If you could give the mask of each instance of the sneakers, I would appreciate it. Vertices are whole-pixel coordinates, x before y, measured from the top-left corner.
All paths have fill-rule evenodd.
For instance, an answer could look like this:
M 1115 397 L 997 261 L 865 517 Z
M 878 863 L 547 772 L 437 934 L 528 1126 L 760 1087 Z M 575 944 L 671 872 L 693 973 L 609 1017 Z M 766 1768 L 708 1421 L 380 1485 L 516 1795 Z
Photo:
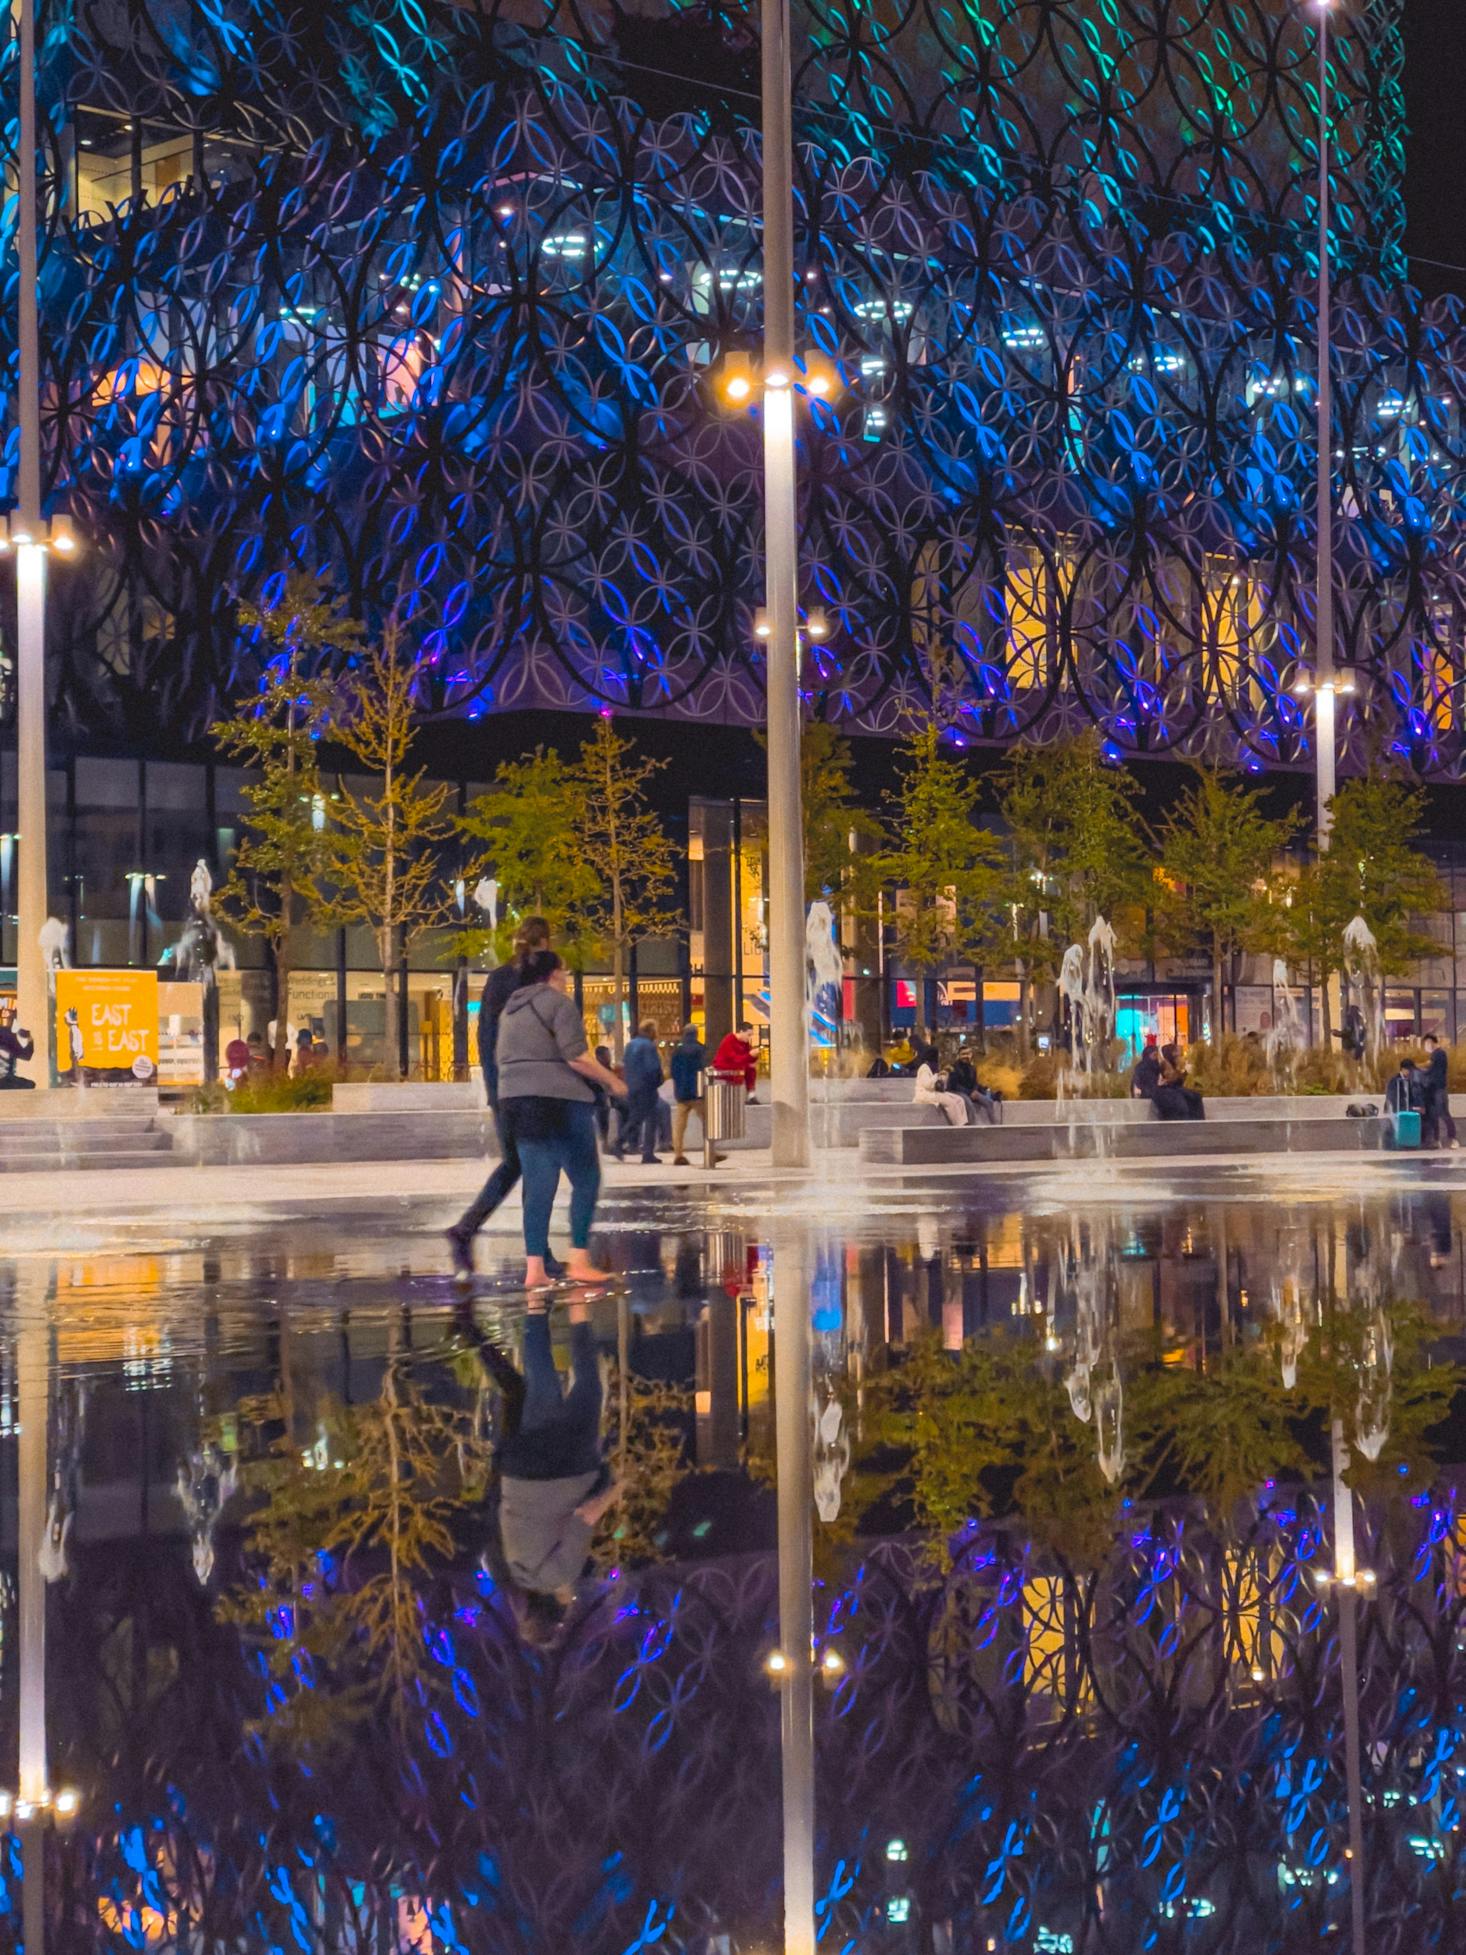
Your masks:
M 475 1273 L 473 1249 L 473 1235 L 466 1233 L 456 1225 L 445 1232 L 448 1243 L 454 1283 L 465 1290 L 472 1285 Z

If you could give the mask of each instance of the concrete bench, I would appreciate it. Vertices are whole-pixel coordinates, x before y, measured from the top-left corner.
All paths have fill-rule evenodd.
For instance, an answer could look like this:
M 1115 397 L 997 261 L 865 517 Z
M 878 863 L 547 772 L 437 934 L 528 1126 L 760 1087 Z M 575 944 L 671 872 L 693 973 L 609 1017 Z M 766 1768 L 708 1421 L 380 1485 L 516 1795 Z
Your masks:
M 334 1084 L 332 1088 L 332 1111 L 337 1113 L 382 1112 L 476 1111 L 486 1104 L 481 1078 L 476 1076 L 468 1082 L 419 1082 L 353 1081 Z
M 293 1112 L 257 1114 L 180 1114 L 171 1121 L 174 1159 L 206 1165 L 258 1163 L 283 1165 L 322 1162 L 468 1159 L 492 1151 L 486 1110 L 450 1108 L 438 1111 Z
M 1172 1158 L 1222 1153 L 1269 1154 L 1300 1152 L 1379 1152 L 1386 1147 L 1390 1124 L 1387 1118 L 1308 1117 L 1290 1113 L 1282 1116 L 1177 1122 L 1155 1120 L 1073 1121 L 956 1128 L 869 1126 L 861 1133 L 859 1150 L 862 1161 L 897 1166 L 1103 1158 L 1115 1159 Z

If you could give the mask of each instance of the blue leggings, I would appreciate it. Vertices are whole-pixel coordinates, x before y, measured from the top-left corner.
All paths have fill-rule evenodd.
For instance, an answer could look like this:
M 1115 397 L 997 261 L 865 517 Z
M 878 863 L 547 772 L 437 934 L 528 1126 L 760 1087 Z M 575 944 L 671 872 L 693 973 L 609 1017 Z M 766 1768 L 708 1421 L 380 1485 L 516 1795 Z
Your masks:
M 601 1180 L 592 1103 L 566 1100 L 561 1131 L 551 1139 L 531 1139 L 521 1135 L 518 1143 L 523 1179 L 523 1223 L 526 1255 L 541 1258 L 548 1254 L 550 1221 L 562 1169 L 571 1182 L 570 1235 L 573 1248 L 586 1249 Z

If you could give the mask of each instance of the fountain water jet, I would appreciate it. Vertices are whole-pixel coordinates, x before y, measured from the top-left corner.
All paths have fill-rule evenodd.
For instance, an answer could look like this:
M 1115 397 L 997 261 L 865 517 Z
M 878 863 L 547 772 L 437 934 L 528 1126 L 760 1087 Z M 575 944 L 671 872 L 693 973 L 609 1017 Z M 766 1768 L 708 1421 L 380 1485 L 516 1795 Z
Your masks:
M 1360 1011 L 1364 1025 L 1366 1054 L 1372 1068 L 1377 1064 L 1385 1043 L 1386 1031 L 1382 975 L 1377 940 L 1364 917 L 1357 914 L 1346 927 L 1343 935 L 1344 975 Z
M 833 912 L 829 903 L 819 898 L 808 906 L 805 943 L 805 1011 L 810 1053 L 816 1049 L 816 1029 L 823 1018 L 828 1018 L 832 1031 L 821 1076 L 824 1084 L 823 1099 L 815 1102 L 823 1107 L 822 1131 L 817 1138 L 825 1148 L 833 1144 L 831 1089 L 830 1081 L 839 1045 L 843 1005 L 844 966 Z

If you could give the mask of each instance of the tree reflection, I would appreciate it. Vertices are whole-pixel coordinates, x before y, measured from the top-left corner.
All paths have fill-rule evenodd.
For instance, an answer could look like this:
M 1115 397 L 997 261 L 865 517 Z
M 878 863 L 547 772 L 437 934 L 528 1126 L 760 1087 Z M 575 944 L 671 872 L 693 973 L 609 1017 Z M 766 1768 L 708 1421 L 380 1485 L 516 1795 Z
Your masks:
M 273 1738 L 305 1746 L 341 1736 L 345 1724 L 384 1712 L 400 1722 L 411 1699 L 422 1701 L 441 1669 L 431 1659 L 426 1587 L 450 1565 L 460 1548 L 454 1522 L 483 1495 L 489 1464 L 488 1441 L 471 1408 L 431 1398 L 405 1361 L 389 1357 L 377 1397 L 354 1407 L 329 1398 L 321 1405 L 316 1443 L 303 1451 L 293 1431 L 288 1398 L 283 1393 L 247 1401 L 240 1407 L 240 1430 L 252 1432 L 260 1449 L 242 1464 L 241 1481 L 249 1509 L 243 1545 L 246 1576 L 220 1599 L 220 1617 L 241 1629 L 257 1651 L 269 1680 L 262 1731 Z
M 1177 1362 L 1164 1337 L 1103 1335 L 1104 1378 L 1124 1379 L 1125 1445 L 1106 1454 L 1092 1388 L 1076 1407 L 1074 1353 L 1037 1354 L 1029 1339 L 1006 1335 L 948 1350 L 936 1330 L 921 1333 L 906 1349 L 890 1349 L 864 1379 L 848 1516 L 855 1531 L 914 1525 L 930 1557 L 944 1567 L 977 1522 L 1008 1521 L 1036 1544 L 1087 1566 L 1106 1554 L 1126 1510 L 1166 1496 L 1197 1502 L 1220 1531 L 1229 1535 L 1273 1483 L 1322 1477 L 1329 1469 L 1328 1435 L 1333 1418 L 1345 1416 L 1358 1456 L 1350 1480 L 1362 1492 L 1408 1475 L 1427 1482 L 1439 1460 L 1438 1437 L 1464 1376 L 1460 1367 L 1434 1357 L 1429 1319 L 1418 1301 L 1376 1297 L 1365 1311 L 1330 1307 L 1319 1335 L 1281 1368 L 1277 1356 L 1290 1336 L 1286 1322 L 1208 1359 L 1205 1369 Z

